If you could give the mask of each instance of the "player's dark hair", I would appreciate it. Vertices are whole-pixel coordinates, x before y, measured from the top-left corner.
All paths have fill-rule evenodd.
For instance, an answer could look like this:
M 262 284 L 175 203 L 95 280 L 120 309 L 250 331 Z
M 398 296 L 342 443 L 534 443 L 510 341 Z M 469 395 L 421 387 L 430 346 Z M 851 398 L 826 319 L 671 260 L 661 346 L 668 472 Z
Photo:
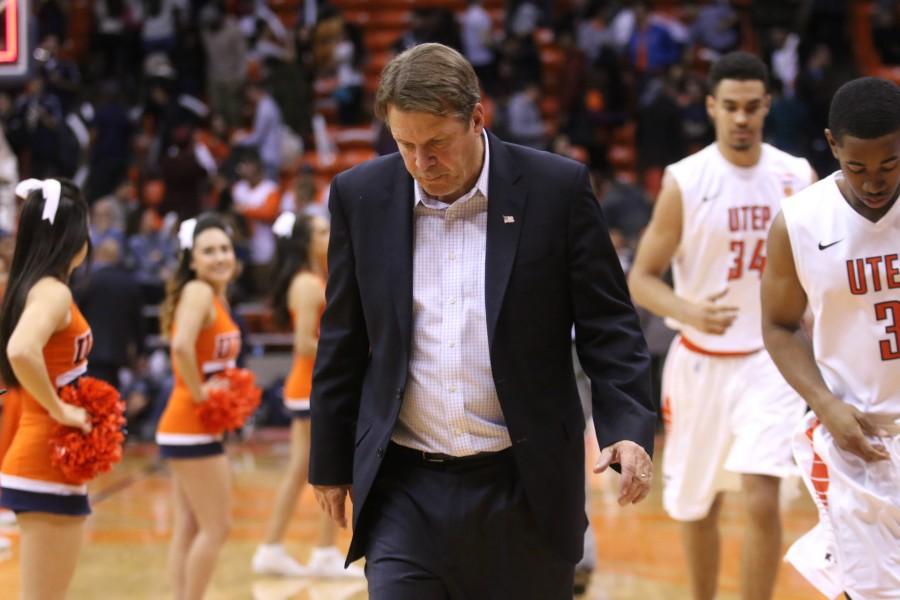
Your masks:
M 0 372 L 6 386 L 14 386 L 18 383 L 5 350 L 23 312 L 28 294 L 33 286 L 43 277 L 53 277 L 68 284 L 70 264 L 86 244 L 90 253 L 90 243 L 88 219 L 89 209 L 80 189 L 70 180 L 60 178 L 61 191 L 58 206 L 52 222 L 44 216 L 45 197 L 41 188 L 29 192 L 22 207 L 16 239 L 16 244 L 11 264 L 0 316 Z
M 874 139 L 900 131 L 900 87 L 890 81 L 875 77 L 862 77 L 846 83 L 837 90 L 832 99 L 828 119 L 828 127 L 838 144 L 846 134 L 861 139 Z
M 725 54 L 714 63 L 709 73 L 708 80 L 708 88 L 713 97 L 716 93 L 718 84 L 725 79 L 740 81 L 761 81 L 768 92 L 769 88 L 769 77 L 768 70 L 764 62 L 756 56 L 746 52 L 736 51 Z

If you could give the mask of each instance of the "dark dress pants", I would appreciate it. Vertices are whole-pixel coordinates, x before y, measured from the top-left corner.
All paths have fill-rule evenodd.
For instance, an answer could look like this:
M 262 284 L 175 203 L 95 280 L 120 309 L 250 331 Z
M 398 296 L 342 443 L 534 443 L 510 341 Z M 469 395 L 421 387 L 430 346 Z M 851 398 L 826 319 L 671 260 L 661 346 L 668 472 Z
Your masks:
M 527 503 L 511 450 L 480 459 L 458 463 L 429 463 L 391 444 L 360 519 L 364 543 L 370 600 L 572 600 L 574 565 L 557 556 L 539 535 L 533 515 Z

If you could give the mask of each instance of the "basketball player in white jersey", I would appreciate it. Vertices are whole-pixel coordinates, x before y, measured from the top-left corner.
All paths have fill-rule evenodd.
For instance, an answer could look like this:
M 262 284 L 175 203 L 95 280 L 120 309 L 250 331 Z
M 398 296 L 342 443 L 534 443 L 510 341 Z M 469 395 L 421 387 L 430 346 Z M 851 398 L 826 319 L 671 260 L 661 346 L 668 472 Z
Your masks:
M 765 64 L 750 54 L 736 52 L 725 55 L 711 68 L 707 111 L 715 126 L 716 142 L 667 168 L 651 222 L 639 245 L 629 282 L 634 300 L 661 317 L 679 332 L 669 351 L 663 373 L 663 417 L 667 427 L 663 463 L 663 505 L 668 514 L 681 523 L 693 594 L 696 600 L 711 600 L 716 594 L 720 558 L 718 519 L 724 491 L 742 491 L 749 519 L 742 554 L 741 590 L 744 600 L 768 600 L 772 595 L 781 555 L 781 528 L 778 497 L 780 479 L 795 472 L 790 449 L 791 434 L 804 413 L 804 403 L 783 379 L 763 348 L 760 320 L 759 282 L 766 262 L 765 241 L 772 220 L 779 211 L 782 199 L 807 186 L 816 177 L 808 163 L 762 142 L 763 123 L 770 105 Z M 662 279 L 672 265 L 674 289 Z
M 768 241 L 769 262 L 762 284 L 763 329 L 766 345 L 778 368 L 813 410 L 794 439 L 794 452 L 820 513 L 820 524 L 792 547 L 787 557 L 824 595 L 835 599 L 843 590 L 854 600 L 900 600 L 900 293 L 900 105 L 900 88 L 892 82 L 870 77 L 854 80 L 839 88 L 832 100 L 826 137 L 841 169 L 791 198 L 773 224 Z M 812 344 L 798 332 L 807 305 L 814 315 Z

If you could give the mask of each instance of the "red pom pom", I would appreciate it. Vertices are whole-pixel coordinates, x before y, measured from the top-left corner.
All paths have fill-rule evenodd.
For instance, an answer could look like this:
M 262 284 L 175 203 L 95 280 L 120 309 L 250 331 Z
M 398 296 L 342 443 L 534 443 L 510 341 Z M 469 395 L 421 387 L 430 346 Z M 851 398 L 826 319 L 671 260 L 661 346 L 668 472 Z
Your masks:
M 113 464 L 121 460 L 124 437 L 122 429 L 125 423 L 124 412 L 125 406 L 115 388 L 106 382 L 90 377 L 81 377 L 75 384 L 66 386 L 61 390 L 60 397 L 63 402 L 84 408 L 87 412 L 92 426 L 91 432 L 87 434 L 76 428 L 57 424 L 49 440 L 51 451 L 51 463 L 62 471 L 69 480 L 79 483 L 84 483 L 99 474 L 110 470 Z
M 223 382 L 225 385 L 208 389 L 206 401 L 197 405 L 198 416 L 205 427 L 214 433 L 221 433 L 225 431 L 240 428 L 248 417 L 253 414 L 260 402 L 262 392 L 255 384 L 255 375 L 247 369 L 231 368 L 215 376 L 214 380 Z

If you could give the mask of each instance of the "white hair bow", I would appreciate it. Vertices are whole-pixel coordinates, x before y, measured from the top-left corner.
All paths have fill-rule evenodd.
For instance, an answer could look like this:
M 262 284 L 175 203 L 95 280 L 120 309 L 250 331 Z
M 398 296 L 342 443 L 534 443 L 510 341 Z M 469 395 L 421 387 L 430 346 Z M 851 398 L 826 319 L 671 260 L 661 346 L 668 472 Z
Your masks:
M 25 198 L 33 191 L 41 188 L 44 201 L 44 206 L 42 214 L 42 220 L 48 220 L 52 226 L 54 223 L 60 200 L 61 194 L 61 185 L 59 181 L 55 179 L 50 179 L 42 180 L 33 178 L 29 178 L 18 183 L 15 189 L 15 195 Z
M 272 225 L 272 231 L 277 237 L 287 238 L 291 237 L 296 220 L 296 215 L 292 212 L 282 212 Z
M 197 223 L 196 217 L 182 221 L 178 231 L 178 238 L 181 249 L 187 250 L 192 248 L 194 233 Z

